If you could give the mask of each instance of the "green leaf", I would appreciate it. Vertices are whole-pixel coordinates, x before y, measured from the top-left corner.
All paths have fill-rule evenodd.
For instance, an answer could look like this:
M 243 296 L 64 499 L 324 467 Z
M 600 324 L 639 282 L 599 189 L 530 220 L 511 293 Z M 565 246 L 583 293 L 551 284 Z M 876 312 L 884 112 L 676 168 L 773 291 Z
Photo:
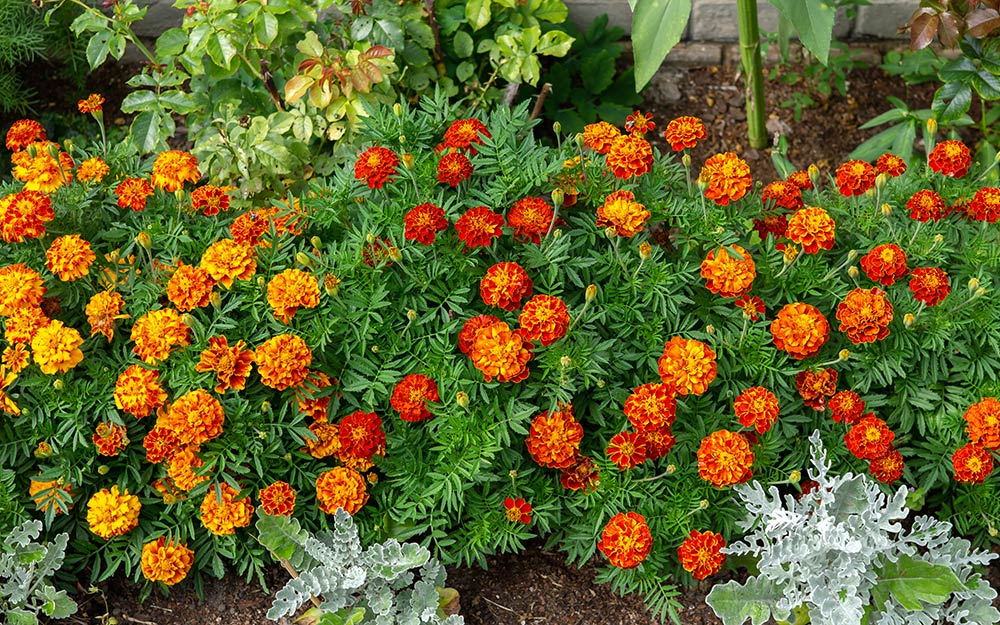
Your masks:
M 130 138 L 134 144 L 143 154 L 155 151 L 162 142 L 160 126 L 162 122 L 162 118 L 159 112 L 155 111 L 144 111 L 135 117 L 130 127 Z
M 122 113 L 133 113 L 151 110 L 157 103 L 157 96 L 155 92 L 144 89 L 130 92 L 123 100 L 121 106 Z
M 791 23 L 797 33 L 802 44 L 825 66 L 828 62 L 832 32 L 836 14 L 836 10 L 832 3 L 827 0 L 769 0 Z
M 257 18 L 254 23 L 254 30 L 256 38 L 264 45 L 268 45 L 272 43 L 277 36 L 279 26 L 278 19 L 270 13 L 266 12 L 262 12 Z
M 537 7 L 531 13 L 536 19 L 556 24 L 564 22 L 568 16 L 568 5 L 561 0 L 541 0 Z
M 941 564 L 935 565 L 922 560 L 916 560 L 909 556 L 900 556 L 897 562 L 886 562 L 878 576 L 878 581 L 871 589 L 872 597 L 879 608 L 883 609 L 890 597 L 909 610 L 922 610 L 924 604 L 937 605 L 944 603 L 952 593 L 968 590 L 948 565 Z
M 172 28 L 163 32 L 156 40 L 156 52 L 158 57 L 173 56 L 181 54 L 188 42 L 188 36 L 187 32 L 180 28 Z
M 556 30 L 545 32 L 537 42 L 536 53 L 539 55 L 543 55 L 561 57 L 567 54 L 571 48 L 574 38 L 568 34 L 564 32 Z M 529 30 L 538 30 L 536 29 L 526 29 L 526 33 Z
M 467 20 L 472 26 L 474 30 L 479 30 L 488 24 L 491 19 L 491 0 L 471 0 L 465 4 L 465 15 Z
M 473 54 L 474 43 L 472 37 L 466 32 L 461 30 L 456 32 L 453 41 L 454 48 L 456 55 L 460 58 L 467 58 Z
M 206 43 L 206 51 L 208 55 L 216 65 L 228 71 L 231 69 L 231 63 L 233 59 L 237 54 L 237 50 L 228 34 L 220 32 L 209 37 Z
M 109 41 L 111 33 L 102 31 L 93 35 L 88 43 L 86 53 L 87 59 L 91 69 L 95 69 L 105 61 L 109 52 Z
M 8 625 L 37 625 L 38 621 L 34 613 L 18 608 L 12 608 L 7 610 L 5 615 L 7 618 Z
M 972 88 L 967 84 L 959 82 L 947 82 L 935 92 L 931 108 L 934 115 L 940 123 L 946 123 L 956 120 L 968 111 L 972 101 Z
M 878 126 L 887 123 L 900 121 L 904 119 L 908 116 L 908 112 L 897 108 L 893 108 L 881 114 L 859 126 L 859 129 L 866 129 Z
M 652 78 L 669 52 L 679 41 L 686 27 L 691 11 L 691 0 L 634 0 L 632 23 L 632 38 L 635 61 L 635 70 L 636 92 L 640 91 Z
M 179 90 L 169 90 L 161 93 L 159 97 L 160 104 L 176 113 L 183 115 L 189 114 L 197 109 L 197 104 L 191 95 Z
M 915 134 L 916 121 L 912 119 L 904 123 L 898 124 L 880 132 L 867 140 L 853 150 L 850 155 L 850 159 L 855 159 L 871 161 L 887 151 L 894 145 L 900 135 L 908 132 L 906 127 L 911 126 Z
M 939 72 L 939 79 L 946 83 L 958 81 L 961 82 L 969 82 L 977 73 L 977 68 L 968 58 L 960 57 L 944 65 Z
M 470 62 L 464 61 L 458 65 L 456 69 L 456 76 L 460 82 L 466 82 L 474 74 L 475 66 Z
M 127 40 L 123 35 L 115 34 L 108 41 L 108 51 L 111 56 L 116 59 L 121 59 L 125 51 Z
M 613 82 L 616 70 L 615 65 L 615 60 L 606 50 L 601 50 L 597 53 L 585 57 L 581 64 L 581 72 L 584 86 L 591 94 L 599 94 L 605 91 Z
M 752 625 L 762 625 L 773 615 L 776 620 L 787 619 L 788 613 L 777 610 L 775 604 L 784 596 L 772 582 L 761 577 L 751 577 L 742 585 L 735 581 L 715 585 L 706 598 L 706 602 L 723 622 L 723 625 L 742 625 L 749 617 Z

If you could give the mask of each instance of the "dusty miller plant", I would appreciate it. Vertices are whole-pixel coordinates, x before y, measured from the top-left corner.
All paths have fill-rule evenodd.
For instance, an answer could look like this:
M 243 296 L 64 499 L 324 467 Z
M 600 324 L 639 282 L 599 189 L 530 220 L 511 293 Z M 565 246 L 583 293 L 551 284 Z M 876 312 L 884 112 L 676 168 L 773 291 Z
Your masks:
M 415 543 L 400 543 L 393 539 L 363 548 L 352 516 L 338 508 L 332 533 L 316 536 L 301 528 L 296 520 L 288 517 L 261 514 L 256 524 L 260 541 L 294 577 L 279 591 L 267 615 L 272 620 L 292 615 L 307 602 L 312 601 L 314 608 L 308 613 L 318 624 L 385 625 L 462 625 L 464 618 L 454 615 L 444 617 L 442 610 L 444 605 L 457 596 L 455 590 L 443 588 L 447 572 L 427 549 Z
M 9 625 L 33 625 L 38 623 L 38 613 L 52 619 L 66 618 L 76 612 L 78 605 L 62 590 L 58 590 L 48 582 L 48 578 L 61 567 L 68 540 L 68 534 L 58 534 L 50 544 L 35 543 L 43 527 L 39 520 L 28 520 L 15 528 L 0 540 L 0 613 Z
M 990 604 L 996 593 L 976 570 L 997 556 L 983 551 L 972 551 L 968 541 L 950 536 L 952 525 L 928 516 L 916 517 L 908 531 L 900 523 L 907 515 L 905 486 L 888 496 L 872 478 L 862 475 L 829 476 L 830 467 L 818 431 L 810 437 L 813 451 L 809 476 L 819 486 L 800 497 L 781 495 L 774 485 L 767 491 L 758 481 L 735 488 L 748 513 L 741 526 L 749 532 L 743 540 L 724 549 L 724 553 L 757 556 L 759 573 L 742 584 L 734 580 L 714 587 L 706 600 L 726 625 L 743 624 L 749 617 L 754 625 L 760 625 L 770 617 L 786 620 L 794 609 L 805 607 L 814 625 L 927 625 L 949 623 L 960 625 L 983 625 L 1000 622 L 1000 613 Z

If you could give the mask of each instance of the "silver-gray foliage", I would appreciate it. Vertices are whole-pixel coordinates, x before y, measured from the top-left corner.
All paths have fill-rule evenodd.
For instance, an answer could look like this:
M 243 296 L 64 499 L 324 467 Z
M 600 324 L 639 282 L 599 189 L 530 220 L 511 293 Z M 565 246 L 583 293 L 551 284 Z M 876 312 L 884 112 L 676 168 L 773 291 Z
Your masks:
M 747 518 L 740 525 L 747 533 L 743 540 L 723 549 L 723 553 L 759 556 L 758 573 L 742 584 L 734 580 L 714 587 L 706 600 L 726 625 L 739 625 L 749 619 L 753 625 L 761 625 L 770 617 L 785 621 L 796 608 L 807 607 L 813 625 L 987 625 L 1000 622 L 1000 613 L 991 605 L 996 593 L 976 569 L 989 563 L 997 555 L 971 549 L 968 540 L 951 537 L 951 525 L 928 516 L 917 516 L 907 532 L 900 523 L 907 515 L 905 486 L 888 496 L 873 479 L 863 475 L 832 476 L 818 431 L 812 435 L 812 467 L 807 473 L 819 486 L 799 498 L 789 495 L 781 496 L 776 486 L 766 490 L 758 481 L 735 488 L 747 511 Z
M 76 612 L 78 606 L 64 591 L 58 590 L 47 581 L 62 565 L 69 534 L 60 534 L 50 543 L 45 545 L 35 542 L 44 526 L 38 520 L 28 520 L 12 530 L 0 543 L 0 613 L 9 625 L 35 625 L 38 621 L 37 615 L 41 613 L 52 619 L 66 618 Z

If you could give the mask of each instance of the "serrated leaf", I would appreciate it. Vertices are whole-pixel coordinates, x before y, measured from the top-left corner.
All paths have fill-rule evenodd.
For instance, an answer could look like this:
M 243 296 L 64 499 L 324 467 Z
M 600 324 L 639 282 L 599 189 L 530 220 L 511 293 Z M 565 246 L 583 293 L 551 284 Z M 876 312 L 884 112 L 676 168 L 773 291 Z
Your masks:
M 158 111 L 143 111 L 133 119 L 129 132 L 130 138 L 139 151 L 144 154 L 155 151 L 163 142 L 161 135 L 161 126 L 163 119 Z
M 207 39 L 206 46 L 206 52 L 213 62 L 218 66 L 228 71 L 231 69 L 232 60 L 237 56 L 237 49 L 229 35 L 223 32 L 219 32 L 212 35 Z
M 616 71 L 614 58 L 602 49 L 599 53 L 587 56 L 581 64 L 581 73 L 583 80 L 584 86 L 591 94 L 599 94 L 605 91 L 613 82 Z
M 257 39 L 264 45 L 269 45 L 276 39 L 279 28 L 278 20 L 275 16 L 265 11 L 260 14 L 254 22 L 254 32 Z
M 946 123 L 956 120 L 968 111 L 972 101 L 972 88 L 967 84 L 959 82 L 948 82 L 935 92 L 931 108 L 939 122 Z
M 836 8 L 827 0 L 769 0 L 773 5 L 777 7 L 784 17 L 791 23 L 803 45 L 825 66 L 828 62 L 831 38 L 836 14 Z
M 632 23 L 632 38 L 635 61 L 635 72 L 636 92 L 641 91 L 657 71 L 669 52 L 679 41 L 686 27 L 691 11 L 691 0 L 635 0 L 633 8 Z
M 537 41 L 537 43 L 534 47 L 538 55 L 543 55 L 561 57 L 566 55 L 571 48 L 574 38 L 564 32 L 556 30 L 545 32 Z M 526 35 L 528 31 L 537 31 L 537 29 L 526 29 Z M 528 47 L 529 51 L 532 48 Z
M 91 69 L 95 69 L 105 61 L 109 52 L 109 45 L 110 33 L 102 31 L 94 34 L 88 43 L 86 51 L 87 59 Z

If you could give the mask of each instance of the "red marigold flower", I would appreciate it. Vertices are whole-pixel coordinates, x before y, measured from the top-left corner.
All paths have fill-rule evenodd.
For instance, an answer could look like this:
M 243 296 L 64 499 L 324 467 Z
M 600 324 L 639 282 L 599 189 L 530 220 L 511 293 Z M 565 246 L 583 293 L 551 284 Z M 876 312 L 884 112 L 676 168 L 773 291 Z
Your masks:
M 968 213 L 975 219 L 979 221 L 985 221 L 989 223 L 995 223 L 1000 217 L 1000 188 L 990 187 L 983 187 L 977 191 L 972 200 L 968 205 Z
M 875 164 L 876 173 L 883 173 L 892 177 L 897 177 L 902 175 L 907 170 L 906 162 L 897 156 L 890 153 L 885 153 L 878 157 Z
M 390 399 L 390 403 L 394 409 L 400 412 L 400 418 L 405 421 L 412 422 L 417 422 L 429 419 L 432 415 L 427 408 L 427 402 L 439 402 L 440 400 L 436 383 L 430 378 L 421 374 L 411 374 L 406 376 L 395 386 Z
M 754 218 L 753 227 L 763 241 L 769 235 L 777 239 L 785 235 L 788 225 L 788 218 L 782 214 L 772 213 L 764 214 L 763 219 Z
M 46 132 L 40 123 L 34 120 L 24 119 L 15 122 L 9 129 L 6 136 L 6 148 L 12 152 L 16 152 L 37 141 L 46 141 Z
M 613 192 L 606 197 L 602 206 L 598 207 L 596 225 L 603 228 L 613 227 L 617 236 L 630 238 L 641 232 L 650 216 L 650 212 L 641 204 L 635 201 L 635 196 L 631 191 L 622 190 Z
M 195 389 L 177 398 L 169 407 L 161 424 L 171 429 L 183 444 L 200 445 L 219 436 L 222 432 L 225 416 L 223 407 L 219 401 L 203 389 Z
M 904 468 L 904 461 L 902 456 L 898 450 L 890 448 L 884 456 L 870 460 L 869 469 L 875 479 L 886 484 L 891 484 L 901 479 Z
M 835 394 L 838 374 L 835 370 L 828 368 L 816 371 L 808 370 L 799 372 L 796 376 L 795 381 L 796 388 L 806 405 L 817 411 L 826 411 L 826 398 Z
M 571 404 L 559 405 L 557 411 L 546 411 L 536 416 L 532 421 L 526 444 L 531 457 L 542 467 L 565 469 L 571 466 L 576 458 L 583 435 L 583 429 L 580 423 L 575 420 Z
M 650 460 L 656 460 L 667 455 L 676 442 L 676 438 L 668 425 L 657 429 L 647 430 L 641 433 L 645 437 L 646 443 L 646 457 Z
M 105 456 L 114 457 L 129 444 L 126 427 L 109 422 L 102 422 L 97 426 L 93 435 L 92 440 L 97 448 L 97 454 Z
M 652 548 L 652 535 L 644 517 L 637 513 L 630 511 L 626 513 L 618 513 L 611 518 L 603 530 L 601 538 L 597 545 L 599 550 L 608 558 L 612 565 L 625 569 L 634 568 L 646 559 Z
M 227 188 L 222 188 L 212 185 L 204 185 L 195 189 L 191 193 L 192 207 L 196 210 L 200 210 L 204 216 L 212 216 L 217 214 L 221 211 L 228 211 L 230 204 L 230 198 L 227 192 Z
M 746 438 L 736 433 L 726 430 L 719 430 L 710 434 L 703 439 L 697 453 L 699 474 L 702 479 L 720 488 L 744 482 L 751 478 L 754 455 Z
M 653 163 L 653 154 L 651 144 L 640 135 L 629 134 L 619 136 L 613 140 L 606 156 L 606 165 L 617 178 L 625 180 L 643 175 L 651 171 Z
M 148 197 L 153 195 L 153 188 L 148 180 L 141 178 L 127 178 L 115 187 L 115 193 L 118 198 L 117 203 L 120 208 L 130 208 L 134 211 L 143 211 L 146 206 L 146 202 Z
M 893 318 L 893 307 L 883 291 L 874 286 L 871 290 L 856 288 L 849 293 L 844 301 L 838 304 L 836 317 L 840 322 L 839 330 L 846 333 L 851 343 L 858 344 L 869 343 L 883 339 L 889 335 L 889 325 Z
M 851 453 L 860 459 L 873 460 L 886 455 L 891 448 L 891 444 L 894 438 L 894 434 L 887 426 L 885 422 L 877 417 L 872 413 L 868 413 L 853 425 L 844 438 L 846 446 Z
M 756 276 L 755 264 L 749 252 L 741 246 L 733 244 L 710 250 L 706 258 L 701 265 L 701 277 L 706 279 L 706 289 L 723 297 L 738 297 L 749 291 Z M 739 257 L 732 255 L 727 247 L 733 250 Z
M 567 468 L 563 469 L 560 475 L 560 483 L 566 490 L 580 490 L 584 492 L 588 492 L 596 488 L 599 483 L 599 470 L 593 459 L 587 456 L 577 455 L 572 462 Z
M 699 175 L 698 181 L 706 184 L 705 196 L 720 205 L 725 206 L 744 197 L 752 185 L 752 180 L 749 165 L 732 152 L 727 152 L 709 157 Z
M 802 246 L 803 253 L 810 254 L 815 254 L 821 249 L 828 250 L 832 249 L 835 239 L 835 222 L 824 209 L 817 207 L 807 207 L 797 211 L 789 218 L 785 235 L 793 242 Z
M 912 275 L 909 286 L 916 300 L 930 306 L 935 306 L 941 303 L 951 292 L 948 274 L 940 268 L 934 267 L 927 268 L 916 268 L 912 271 Z
M 706 138 L 706 131 L 703 123 L 701 119 L 691 116 L 681 116 L 668 123 L 664 132 L 664 137 L 671 146 L 673 151 L 680 151 L 686 148 L 694 148 L 698 142 Z
M 810 190 L 814 188 L 812 181 L 807 170 L 798 170 L 788 175 L 786 182 L 793 184 L 798 187 L 801 191 Z
M 851 425 L 861 418 L 864 412 L 865 407 L 865 403 L 857 393 L 852 390 L 845 390 L 834 394 L 830 399 L 827 405 L 831 411 L 834 422 Z
M 462 152 L 453 152 L 443 156 L 437 166 L 437 178 L 439 182 L 448 184 L 454 188 L 463 181 L 469 178 L 473 172 L 473 168 L 467 157 Z
M 910 272 L 907 266 L 907 255 L 897 244 L 883 244 L 876 247 L 860 258 L 860 265 L 870 279 L 885 286 L 892 286 L 895 281 L 904 277 Z
M 0 198 L 0 236 L 7 242 L 22 242 L 28 239 L 39 238 L 45 231 L 45 223 L 53 220 L 55 215 L 51 200 L 48 196 L 38 191 L 30 190 L 23 191 Z
M 448 228 L 448 222 L 445 218 L 443 209 L 431 203 L 423 203 L 408 211 L 404 217 L 405 230 L 404 234 L 406 239 L 413 240 L 425 245 L 433 244 L 437 233 Z
M 475 335 L 478 330 L 496 323 L 500 322 L 500 319 L 492 315 L 477 315 L 467 320 L 459 334 L 458 341 L 459 348 L 463 354 L 468 356 L 475 340 Z
M 296 492 L 289 484 L 283 481 L 276 481 L 259 491 L 260 508 L 266 514 L 273 516 L 291 516 L 294 510 L 296 501 Z
M 761 192 L 761 200 L 764 206 L 765 210 L 777 207 L 792 210 L 797 210 L 803 208 L 804 204 L 802 196 L 802 190 L 794 183 L 783 181 L 774 181 L 765 186 Z
M 354 457 L 370 461 L 376 455 L 384 456 L 386 439 L 382 426 L 382 420 L 374 413 L 365 413 L 361 411 L 356 411 L 342 418 L 339 427 L 339 438 L 341 446 L 341 455 Z
M 849 160 L 836 169 L 836 183 L 841 194 L 848 197 L 861 195 L 875 186 L 876 169 L 866 162 L 858 160 Z
M 612 437 L 606 450 L 610 460 L 622 470 L 627 470 L 642 464 L 647 459 L 646 444 L 645 436 L 641 433 L 624 431 L 619 433 Z
M 662 355 L 658 361 L 658 370 L 663 382 L 675 390 L 676 394 L 684 396 L 691 394 L 702 395 L 717 374 L 716 353 L 707 345 L 699 341 L 673 337 L 666 344 Z
M 494 265 L 488 269 L 480 284 L 480 292 L 484 303 L 510 311 L 516 310 L 521 304 L 522 299 L 532 296 L 533 282 L 521 266 L 513 262 L 502 262 Z
M 554 217 L 552 206 L 542 198 L 536 197 L 526 197 L 516 202 L 508 213 L 507 222 L 510 227 L 514 228 L 514 237 L 518 240 L 530 241 L 536 244 L 540 244 L 542 235 L 547 233 Z
M 676 399 L 670 384 L 650 383 L 638 386 L 626 400 L 624 406 L 624 413 L 634 428 L 641 433 L 670 427 L 674 423 L 676 416 Z
M 380 188 L 387 182 L 391 181 L 391 177 L 399 164 L 399 158 L 395 153 L 385 147 L 375 146 L 364 151 L 357 159 L 354 170 L 356 179 L 365 181 L 370 188 Z
M 601 154 L 607 154 L 609 151 L 614 140 L 621 136 L 621 132 L 613 125 L 607 122 L 601 121 L 594 124 L 589 124 L 584 127 L 583 137 L 584 145 L 593 150 Z
M 954 140 L 947 140 L 937 144 L 928 156 L 928 166 L 934 171 L 948 177 L 961 178 L 967 174 L 971 165 L 971 153 L 968 147 L 960 141 Z
M 508 520 L 513 523 L 519 522 L 523 524 L 527 524 L 531 522 L 531 518 L 532 506 L 522 498 L 514 499 L 508 496 L 503 503 L 505 510 L 505 515 Z
M 567 331 L 570 320 L 567 305 L 557 297 L 541 294 L 533 297 L 525 304 L 519 317 L 519 322 L 522 335 L 529 340 L 537 340 L 544 346 L 549 346 L 564 336 Z
M 484 375 L 485 381 L 490 382 L 495 376 L 499 382 L 520 382 L 527 378 L 529 374 L 527 363 L 531 358 L 532 343 L 519 332 L 512 331 L 504 322 L 498 322 L 479 329 L 475 333 L 472 345 L 468 354 L 473 363 Z
M 473 144 L 483 144 L 483 137 L 492 138 L 491 134 L 480 120 L 474 118 L 458 119 L 446 130 L 441 148 L 469 149 L 472 154 L 477 153 Z
M 466 249 L 490 245 L 493 239 L 501 235 L 504 222 L 503 216 L 484 206 L 479 206 L 466 211 L 456 222 L 455 227 L 459 237 L 466 245 Z
M 932 190 L 919 190 L 911 196 L 906 205 L 910 212 L 910 217 L 919 222 L 938 221 L 943 218 L 946 213 L 946 207 L 943 198 L 938 194 Z
M 994 397 L 987 397 L 978 402 L 971 405 L 962 417 L 967 421 L 967 430 L 971 443 L 980 445 L 988 449 L 1000 449 L 1000 402 Z
M 784 305 L 771 324 L 770 328 L 775 346 L 799 360 L 816 355 L 829 337 L 830 327 L 828 321 L 816 307 L 800 302 Z
M 727 558 L 721 551 L 726 545 L 725 541 L 721 535 L 711 531 L 700 532 L 693 529 L 690 534 L 678 548 L 678 558 L 683 568 L 690 573 L 697 579 L 701 580 L 718 572 Z
M 744 295 L 734 302 L 735 306 L 742 311 L 744 318 L 748 319 L 752 321 L 756 321 L 760 315 L 764 314 L 766 309 L 763 301 L 758 296 Z
M 90 94 L 88 98 L 78 101 L 78 111 L 83 114 L 102 112 L 102 105 L 105 101 L 105 98 L 99 94 Z
M 780 411 L 778 400 L 774 393 L 764 387 L 756 386 L 745 390 L 737 397 L 734 403 L 734 411 L 741 425 L 745 427 L 756 429 L 758 433 L 762 434 L 770 430 L 778 418 Z
M 170 428 L 157 426 L 152 428 L 143 440 L 143 446 L 146 451 L 146 460 L 154 465 L 163 462 L 170 462 L 177 453 L 183 446 L 180 440 Z
M 652 122 L 652 114 L 645 114 L 637 110 L 626 117 L 625 130 L 631 133 L 642 135 L 655 128 L 655 123 Z
M 975 484 L 982 484 L 993 471 L 993 461 L 989 451 L 978 445 L 970 443 L 957 450 L 953 455 L 954 479 L 959 482 Z

